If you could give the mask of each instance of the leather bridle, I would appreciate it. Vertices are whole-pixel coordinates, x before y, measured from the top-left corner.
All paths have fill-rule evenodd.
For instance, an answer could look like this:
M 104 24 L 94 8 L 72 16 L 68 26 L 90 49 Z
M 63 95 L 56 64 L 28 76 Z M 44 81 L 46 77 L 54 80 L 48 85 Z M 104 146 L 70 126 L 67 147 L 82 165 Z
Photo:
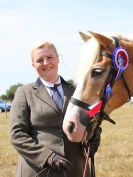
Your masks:
M 88 125 L 89 124 L 96 120 L 96 121 L 100 122 L 98 124 L 100 125 L 102 121 L 103 120 L 107 120 L 112 123 L 115 124 L 115 123 L 104 111 L 105 106 L 108 100 L 106 100 L 106 87 L 108 83 L 109 80 L 110 82 L 110 84 L 111 88 L 112 88 L 115 82 L 116 72 L 116 70 L 114 66 L 113 65 L 113 61 L 112 63 L 112 67 L 111 65 L 110 71 L 104 85 L 102 93 L 100 97 L 100 100 L 103 100 L 101 108 L 99 113 L 97 114 L 93 117 L 85 117 L 84 119 L 80 119 L 81 124 L 82 124 L 87 127 Z M 89 108 L 91 105 L 84 102 L 76 98 L 72 97 L 71 96 L 70 102 L 75 105 L 84 109 L 88 111 L 90 110 Z M 125 88 L 128 94 L 129 99 L 129 101 L 131 97 L 131 93 L 127 83 L 123 74 L 122 73 L 121 77 L 123 81 L 124 85 Z M 100 51 L 100 55 L 102 56 L 106 56 L 106 57 L 111 59 L 112 61 L 112 55 L 107 53 L 108 52 L 102 51 Z M 115 48 L 120 47 L 119 41 L 116 37 L 112 37 L 114 41 L 115 47 Z
M 102 105 L 100 111 L 92 117 L 91 117 L 87 114 L 84 118 L 83 116 L 79 117 L 81 124 L 85 126 L 87 131 L 87 128 L 89 128 L 89 125 L 93 123 L 95 121 L 97 121 L 97 124 L 95 129 L 94 130 L 93 137 L 91 139 L 96 135 L 98 127 L 100 126 L 103 120 L 106 120 L 110 122 L 111 123 L 115 124 L 115 123 L 104 110 L 106 104 L 108 100 L 106 98 L 106 88 L 109 81 L 110 83 L 111 90 L 115 82 L 116 74 L 116 70 L 114 66 L 112 61 L 112 65 L 111 67 L 106 81 L 105 82 L 102 93 L 100 99 L 101 101 L 102 99 Z M 71 96 L 70 102 L 75 105 L 84 109 L 88 111 L 90 111 L 90 107 L 91 105 L 84 102 L 76 98 L 72 97 Z M 127 83 L 124 77 L 123 72 L 121 76 L 121 77 L 123 81 L 124 85 L 125 88 L 128 94 L 129 99 L 129 101 L 131 97 L 131 93 Z M 95 155 L 91 156 L 91 177 L 95 177 L 95 171 L 94 160 L 94 156 Z M 111 44 L 111 48 L 114 43 L 116 48 L 120 47 L 119 41 L 116 37 L 112 37 L 113 39 L 113 43 Z M 106 56 L 108 58 L 112 59 L 113 56 L 104 51 L 100 51 L 100 56 Z M 85 167 L 83 177 L 85 177 L 85 172 L 86 168 Z M 86 166 L 88 159 L 89 158 L 86 158 L 86 162 L 85 166 Z M 87 156 L 89 156 L 89 146 L 88 148 L 88 152 Z

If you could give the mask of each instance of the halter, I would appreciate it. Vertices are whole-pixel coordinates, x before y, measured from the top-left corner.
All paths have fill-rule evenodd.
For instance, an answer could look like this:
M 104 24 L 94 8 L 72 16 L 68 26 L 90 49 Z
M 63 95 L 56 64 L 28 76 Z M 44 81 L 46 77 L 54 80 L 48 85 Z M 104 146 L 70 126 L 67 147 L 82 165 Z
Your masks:
M 97 110 L 96 114 L 94 109 L 93 114 L 91 110 L 92 105 L 86 103 L 73 97 L 71 97 L 70 102 L 73 104 L 86 110 L 88 114 L 85 116 L 81 116 L 79 117 L 81 124 L 83 124 L 86 128 L 86 129 L 90 126 L 87 126 L 91 124 L 95 121 L 97 121 L 97 125 L 94 131 L 93 137 L 90 139 L 92 140 L 96 134 L 97 132 L 98 127 L 100 126 L 103 120 L 106 120 L 110 122 L 111 123 L 115 124 L 115 123 L 104 110 L 106 104 L 112 95 L 112 88 L 115 82 L 116 78 L 118 79 L 121 75 L 122 80 L 123 80 L 124 86 L 128 94 L 129 99 L 129 101 L 131 97 L 131 93 L 127 83 L 124 77 L 123 72 L 121 71 L 116 69 L 115 63 L 113 61 L 113 54 L 111 55 L 104 51 L 100 51 L 100 55 L 102 56 L 106 56 L 106 57 L 111 59 L 112 61 L 112 67 L 111 67 L 107 78 L 104 85 L 102 93 L 100 98 L 100 102 L 96 105 L 93 107 L 95 108 L 97 107 L 98 112 Z M 91 156 L 91 177 L 95 177 L 95 169 L 94 160 L 94 156 L 95 155 Z M 110 47 L 111 48 L 115 43 L 115 49 L 121 48 L 120 47 L 119 40 L 115 37 L 113 37 L 113 42 Z M 89 156 L 89 146 L 88 149 L 86 160 L 83 177 L 85 177 L 86 169 L 87 164 Z M 93 116 L 90 116 L 90 112 L 91 112 Z M 121 72 L 122 72 L 122 74 L 120 73 Z M 126 52 L 125 50 L 124 52 Z
M 112 96 L 111 94 L 112 88 L 115 82 L 116 78 L 118 74 L 118 73 L 115 66 L 114 67 L 113 58 L 113 54 L 108 54 L 108 53 L 104 51 L 100 51 L 100 55 L 102 56 L 106 56 L 106 57 L 111 59 L 112 61 L 112 67 L 111 67 L 107 78 L 104 85 L 102 93 L 100 99 L 99 105 L 96 105 L 97 107 L 99 106 L 99 111 L 97 112 L 92 116 L 89 114 L 93 105 L 88 104 L 76 98 L 72 97 L 71 96 L 70 102 L 75 105 L 84 109 L 88 111 L 88 115 L 86 117 L 82 117 L 82 115 L 80 119 L 81 124 L 82 124 L 87 127 L 88 125 L 94 121 L 98 121 L 98 125 L 100 125 L 103 120 L 106 120 L 114 124 L 116 123 L 104 112 L 104 109 L 107 102 L 110 98 Z M 124 77 L 123 72 L 121 75 L 122 81 L 123 79 L 124 86 L 128 94 L 129 99 L 129 101 L 131 97 L 131 93 L 127 83 Z M 119 48 L 120 46 L 119 41 L 116 37 L 112 37 L 113 39 L 113 43 L 111 44 L 115 44 L 115 49 Z M 108 91 L 109 95 L 106 94 Z M 109 86 L 108 84 L 109 82 Z

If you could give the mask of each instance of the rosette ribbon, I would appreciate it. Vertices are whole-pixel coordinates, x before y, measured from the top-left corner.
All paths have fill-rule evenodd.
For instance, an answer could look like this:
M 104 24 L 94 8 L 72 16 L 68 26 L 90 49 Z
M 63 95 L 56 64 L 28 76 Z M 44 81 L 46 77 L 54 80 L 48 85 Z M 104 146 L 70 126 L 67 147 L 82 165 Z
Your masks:
M 127 51 L 123 48 L 121 47 L 117 47 L 114 51 L 112 55 L 113 66 L 116 71 L 117 71 L 116 75 L 115 80 L 118 80 L 122 74 L 126 69 L 128 67 L 129 59 Z M 109 83 L 106 88 L 106 101 L 107 101 L 111 98 L 112 94 L 112 89 L 110 85 L 110 83 Z

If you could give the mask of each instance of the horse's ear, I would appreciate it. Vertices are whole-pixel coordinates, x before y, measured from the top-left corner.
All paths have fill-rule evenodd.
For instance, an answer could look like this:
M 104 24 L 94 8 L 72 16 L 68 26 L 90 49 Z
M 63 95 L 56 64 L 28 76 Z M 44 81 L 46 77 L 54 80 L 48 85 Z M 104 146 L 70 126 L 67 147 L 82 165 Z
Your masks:
M 99 42 L 102 47 L 103 48 L 108 50 L 112 44 L 112 39 L 108 37 L 105 36 L 105 35 L 93 32 L 89 31 L 90 34 Z
M 79 32 L 80 35 L 82 39 L 86 42 L 92 37 L 82 32 Z

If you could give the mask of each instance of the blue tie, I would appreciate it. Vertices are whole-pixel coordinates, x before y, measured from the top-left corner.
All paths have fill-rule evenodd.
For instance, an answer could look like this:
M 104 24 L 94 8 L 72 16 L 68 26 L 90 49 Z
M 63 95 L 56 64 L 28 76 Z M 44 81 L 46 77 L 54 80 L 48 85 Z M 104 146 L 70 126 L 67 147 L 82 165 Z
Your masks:
M 59 92 L 58 87 L 60 84 L 56 85 L 58 84 L 54 84 L 54 87 L 50 87 L 54 92 L 52 97 L 53 99 L 60 111 L 62 111 L 63 105 L 63 98 Z

